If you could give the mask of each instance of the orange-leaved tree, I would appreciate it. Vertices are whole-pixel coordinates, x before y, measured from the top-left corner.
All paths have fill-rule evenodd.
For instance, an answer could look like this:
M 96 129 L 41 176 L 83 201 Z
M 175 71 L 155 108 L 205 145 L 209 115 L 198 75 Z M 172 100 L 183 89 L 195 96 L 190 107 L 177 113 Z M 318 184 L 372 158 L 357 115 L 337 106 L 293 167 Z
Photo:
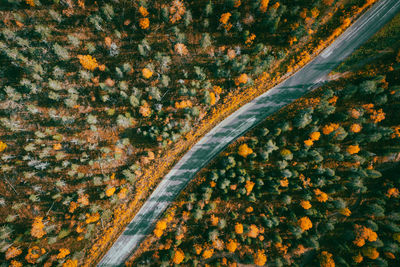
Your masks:
M 248 155 L 253 153 L 253 150 L 250 148 L 249 148 L 247 144 L 243 144 L 239 146 L 238 154 L 241 156 L 246 158 Z
M 179 264 L 184 260 L 185 256 L 185 255 L 181 249 L 176 249 L 178 250 L 175 250 L 174 256 L 172 260 L 174 264 Z
M 258 266 L 264 266 L 267 260 L 267 258 L 264 252 L 264 250 L 258 250 L 257 253 L 256 253 L 253 255 L 254 263 L 255 264 Z
M 306 216 L 303 217 L 298 220 L 298 224 L 302 230 L 303 231 L 304 231 L 308 230 L 312 228 L 312 223 L 310 219 Z
M 82 66 L 84 68 L 91 71 L 95 70 L 98 66 L 98 64 L 96 58 L 95 58 L 90 55 L 79 55 L 77 56 L 80 61 L 80 63 Z
M 33 237 L 40 238 L 42 237 L 47 233 L 43 230 L 44 226 L 44 225 L 42 221 L 44 219 L 41 217 L 35 217 L 34 221 L 32 225 L 31 234 Z

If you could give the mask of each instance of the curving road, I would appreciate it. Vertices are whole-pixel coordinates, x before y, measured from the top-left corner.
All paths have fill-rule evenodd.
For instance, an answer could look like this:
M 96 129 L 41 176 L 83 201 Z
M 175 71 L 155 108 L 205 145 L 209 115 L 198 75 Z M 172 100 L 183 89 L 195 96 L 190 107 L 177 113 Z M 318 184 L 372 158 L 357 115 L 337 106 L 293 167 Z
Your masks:
M 330 71 L 334 68 L 396 15 L 400 10 L 400 0 L 381 0 L 372 7 L 365 13 L 351 26 L 317 57 L 285 81 L 245 105 L 228 117 L 209 132 L 196 144 L 192 147 L 164 178 L 107 253 L 101 260 L 98 266 L 122 266 L 127 259 L 138 246 L 143 239 L 153 228 L 156 221 L 180 192 L 194 176 L 202 168 L 229 144 L 270 115 L 288 104 L 299 98 L 325 80 Z

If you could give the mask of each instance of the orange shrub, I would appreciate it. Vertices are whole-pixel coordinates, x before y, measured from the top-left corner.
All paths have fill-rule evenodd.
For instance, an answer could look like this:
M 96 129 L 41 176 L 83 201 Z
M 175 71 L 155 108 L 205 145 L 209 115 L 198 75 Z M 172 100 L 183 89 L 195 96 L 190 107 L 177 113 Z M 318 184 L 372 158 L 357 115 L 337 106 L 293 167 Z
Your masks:
M 298 220 L 298 224 L 302 230 L 303 231 L 304 231 L 308 230 L 312 228 L 312 224 L 311 220 L 307 217 L 305 217 L 307 216 L 303 217 Z
M 314 132 L 309 135 L 312 141 L 316 141 L 320 139 L 320 134 L 321 136 L 320 132 Z
M 364 247 L 362 250 L 362 254 L 366 257 L 367 257 L 373 260 L 377 259 L 379 256 L 379 252 L 375 249 L 377 248 L 369 247 Z
M 141 6 L 139 8 L 139 13 L 144 17 L 148 16 L 149 14 L 149 13 L 145 7 Z
M 210 94 L 210 105 L 214 105 L 216 102 L 216 98 L 214 93 L 212 92 L 208 93 Z
M 21 262 L 14 260 L 12 260 L 10 266 L 11 267 L 22 267 L 23 266 Z
M 125 186 L 124 188 L 122 188 L 118 194 L 118 198 L 121 199 L 123 199 L 127 197 L 127 194 L 128 190 Z
M 113 195 L 116 189 L 115 187 L 112 187 L 108 188 L 105 192 L 107 197 L 109 197 Z
M 386 194 L 386 196 L 390 198 L 392 197 L 396 198 L 399 197 L 400 193 L 399 194 L 399 189 L 395 188 L 389 188 Z
M 147 117 L 151 115 L 151 110 L 147 103 L 144 103 L 141 107 L 140 105 L 139 112 L 143 117 Z
M 80 205 L 85 206 L 89 205 L 89 195 L 87 194 L 83 194 L 77 199 L 79 200 L 77 200 Z
M 305 19 L 307 16 L 307 9 L 305 8 L 300 12 L 299 16 L 303 19 Z
M 0 152 L 4 151 L 7 147 L 7 144 L 1 141 L 0 142 Z
M 175 53 L 181 56 L 186 55 L 190 54 L 189 53 L 189 52 L 186 46 L 182 43 L 176 43 L 174 47 L 174 49 Z
M 195 244 L 194 247 L 195 252 L 197 255 L 201 255 L 200 254 L 202 251 L 202 246 L 199 244 Z
M 86 213 L 86 224 L 88 224 L 98 221 L 100 218 L 100 214 L 97 212 L 93 214 L 90 214 Z
M 189 100 L 183 100 L 180 102 L 175 102 L 175 108 L 180 109 L 186 108 L 187 107 L 192 107 L 192 102 Z
M 25 257 L 25 259 L 28 263 L 35 264 L 37 259 L 45 253 L 47 251 L 43 248 L 39 248 L 38 246 L 34 246 L 28 249 L 28 253 Z
M 393 131 L 392 135 L 391 133 L 391 138 L 400 138 L 400 126 L 396 126 L 392 127 Z M 1 148 L 0 151 L 1 153 Z
M 342 215 L 347 216 L 347 217 L 351 215 L 351 211 L 347 208 L 343 208 L 345 209 L 342 209 L 339 211 Z
M 76 259 L 72 260 L 71 259 L 67 260 L 65 263 L 64 262 L 62 266 L 65 267 L 78 267 L 78 261 Z
M 69 211 L 71 213 L 73 213 L 78 206 L 78 204 L 76 202 L 72 201 L 70 202 Z
M 249 179 L 247 182 L 246 180 L 245 188 L 248 196 L 250 194 L 254 187 L 255 183 L 250 181 Z
M 217 95 L 221 94 L 222 90 L 223 89 L 219 86 L 213 86 L 213 89 L 216 95 L 217 93 Z
M 355 119 L 358 119 L 359 118 L 361 114 L 360 111 L 359 111 L 355 109 L 351 109 L 349 112 L 351 117 Z
M 57 259 L 62 259 L 66 257 L 66 256 L 70 254 L 70 253 L 69 249 L 62 248 L 60 249 L 59 250 L 59 254 L 57 255 Z
M 153 232 L 156 237 L 160 238 L 162 236 L 163 232 L 162 230 L 156 228 L 156 230 L 155 228 Z
M 264 250 L 258 250 L 257 253 L 256 253 L 253 255 L 254 263 L 255 264 L 258 266 L 264 266 L 267 260 L 267 258 L 264 252 Z
M 12 258 L 16 257 L 22 253 L 22 250 L 13 246 L 12 246 L 8 248 L 5 254 L 6 261 L 7 260 L 8 260 Z
M 319 257 L 320 261 L 320 266 L 323 267 L 335 267 L 335 263 L 333 259 L 332 258 L 333 255 L 330 253 L 326 251 L 322 251 Z
M 235 0 L 234 5 L 235 8 L 239 7 L 241 4 L 241 0 Z
M 373 110 L 373 114 L 370 115 L 370 119 L 375 123 L 377 123 L 385 119 L 385 115 L 387 115 L 382 111 L 384 110 L 380 109 L 377 111 Z
M 202 255 L 204 260 L 205 259 L 211 258 L 214 252 L 214 249 L 207 249 L 205 250 L 204 250 Z
M 307 146 L 312 146 L 314 143 L 312 139 L 308 139 L 304 141 L 304 144 Z
M 80 63 L 82 66 L 84 68 L 91 71 L 95 70 L 98 66 L 98 64 L 96 58 L 95 58 L 90 55 L 79 55 L 77 56 L 80 61 Z
M 248 155 L 253 153 L 253 150 L 246 145 L 248 144 L 243 144 L 239 146 L 238 154 L 243 157 L 246 158 Z
M 239 223 L 236 223 L 235 228 L 235 233 L 238 234 L 242 234 L 243 232 L 243 225 Z
M 374 109 L 374 104 L 370 103 L 369 104 L 365 104 L 361 106 L 365 109 L 365 111 L 368 113 L 372 113 L 374 112 L 373 107 Z
M 214 240 L 212 245 L 213 247 L 214 248 L 220 251 L 222 251 L 224 248 L 224 243 L 220 238 L 219 240 L 218 238 Z
M 321 202 L 326 202 L 328 199 L 328 195 L 320 190 L 321 189 L 316 189 L 314 190 L 314 194 L 315 194 L 318 201 Z
M 302 200 L 300 203 L 300 205 L 303 209 L 307 210 L 311 208 L 312 206 L 309 201 Z
M 285 177 L 284 178 L 280 180 L 280 185 L 283 187 L 288 187 L 289 183 L 288 179 Z
M 157 230 L 158 229 L 165 230 L 167 227 L 166 222 L 163 220 L 159 221 L 158 221 L 156 225 Z
M 213 214 L 214 215 L 211 215 L 210 219 L 211 225 L 216 226 L 218 225 L 219 219 L 218 217 Z
M 246 213 L 250 213 L 254 211 L 252 210 L 254 210 L 252 206 L 249 206 L 249 207 L 245 209 Z
M 249 229 L 248 236 L 252 238 L 257 238 L 257 237 L 259 234 L 259 230 L 256 225 L 252 224 Z
M 139 24 L 140 28 L 144 30 L 148 28 L 150 24 L 150 23 L 148 18 L 140 18 L 139 20 Z
M 358 124 L 352 124 L 350 128 L 350 131 L 354 133 L 357 133 L 361 131 L 361 126 Z
M 341 25 L 342 28 L 347 28 L 351 23 L 351 19 L 349 18 L 345 18 L 342 23 L 342 27 Z
M 346 150 L 348 150 L 346 151 L 350 154 L 357 154 L 360 150 L 359 146 L 357 145 L 349 145 Z
M 58 143 L 53 145 L 53 149 L 57 151 L 58 150 L 62 149 L 62 145 Z
M 34 222 L 32 225 L 31 234 L 33 237 L 40 238 L 42 237 L 47 233 L 43 230 L 44 226 L 44 225 L 42 221 L 43 218 L 41 217 L 35 217 Z
M 358 254 L 352 257 L 354 262 L 357 263 L 361 263 L 363 260 L 363 258 L 361 254 Z
M 231 18 L 231 13 L 227 12 L 228 13 L 223 13 L 221 16 L 219 22 L 220 20 L 220 23 L 224 24 L 224 25 L 228 23 L 230 16 Z
M 153 73 L 150 69 L 146 68 L 143 68 L 142 71 L 142 76 L 147 79 L 150 79 L 148 78 L 152 77 Z
M 299 40 L 295 37 L 291 37 L 289 40 L 289 44 L 290 46 L 294 44 L 293 43 L 297 42 Z M 288 66 L 287 72 L 292 72 L 293 68 L 292 66 Z
M 311 15 L 313 18 L 317 18 L 318 17 L 320 13 L 318 9 L 317 8 L 313 8 L 311 11 Z
M 112 43 L 112 39 L 111 38 L 107 36 L 106 38 L 105 36 L 104 42 L 105 40 L 105 45 L 108 47 L 110 47 Z
M 269 1 L 270 0 L 261 0 L 260 7 L 260 11 L 264 13 L 266 12 L 268 7 Z
M 357 225 L 356 223 L 355 228 L 356 234 L 356 238 L 353 242 L 356 246 L 360 247 L 364 246 L 366 241 L 373 242 L 377 240 L 377 234 L 371 229 L 361 225 Z
M 257 36 L 253 33 L 246 39 L 245 44 L 250 47 L 256 37 Z
M 231 239 L 226 245 L 228 251 L 232 253 L 236 251 L 238 244 L 237 242 Z
M 227 54 L 228 58 L 230 59 L 234 59 L 236 57 L 236 53 L 234 49 L 228 49 Z
M 161 220 L 157 222 L 156 226 L 154 231 L 153 231 L 154 233 L 158 238 L 162 236 L 163 232 L 167 227 L 166 221 L 165 220 Z
M 339 125 L 335 123 L 330 123 L 329 125 L 325 125 L 323 128 L 323 130 L 322 130 L 325 135 L 327 135 L 336 130 L 339 128 Z
M 280 7 L 280 3 L 278 2 L 276 2 L 272 7 L 272 8 L 277 9 Z
M 172 3 L 170 9 L 169 7 L 170 18 L 170 22 L 173 23 L 174 23 L 180 20 L 184 14 L 186 9 L 185 8 L 184 3 L 180 0 L 174 0 Z
M 241 74 L 235 81 L 235 84 L 238 86 L 242 84 L 246 84 L 248 82 L 248 78 L 247 74 L 243 73 L 245 74 Z
M 32 7 L 36 6 L 35 5 L 35 4 L 34 0 L 25 0 L 26 4 L 27 4 Z
M 184 260 L 185 256 L 185 255 L 182 250 L 178 249 L 179 250 L 175 250 L 174 256 L 172 261 L 173 261 L 174 264 L 179 264 Z

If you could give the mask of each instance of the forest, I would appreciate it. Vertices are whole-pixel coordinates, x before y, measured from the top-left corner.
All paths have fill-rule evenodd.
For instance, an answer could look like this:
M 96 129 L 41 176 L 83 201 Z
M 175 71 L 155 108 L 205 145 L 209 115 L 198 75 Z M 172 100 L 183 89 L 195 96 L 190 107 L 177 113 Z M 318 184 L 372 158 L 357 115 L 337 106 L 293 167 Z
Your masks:
M 0 6 L 0 266 L 90 266 L 95 264 L 134 215 L 166 172 L 189 147 L 220 121 L 242 105 L 264 92 L 309 61 L 338 36 L 376 0 L 220 0 L 198 1 L 168 0 L 112 1 L 75 0 L 2 0 Z M 294 169 L 308 177 L 317 175 L 317 170 L 308 170 L 307 160 L 335 154 L 332 164 L 336 164 L 346 149 L 341 144 L 322 152 L 318 147 L 330 136 L 322 134 L 323 118 L 350 123 L 334 112 L 336 92 L 332 88 L 320 102 L 320 108 L 311 106 L 286 125 L 264 127 L 271 130 L 255 137 L 241 146 L 242 156 L 234 154 L 226 158 L 219 169 L 207 176 L 207 183 L 213 181 L 216 186 L 206 188 L 204 201 L 209 201 L 219 190 L 234 199 L 270 201 L 281 189 L 275 185 L 274 176 L 252 178 L 246 164 L 249 159 L 256 170 L 261 163 L 261 155 L 274 164 L 269 167 L 278 178 L 279 170 L 295 178 Z M 364 167 L 373 157 L 364 151 L 390 145 L 389 136 L 394 135 L 392 125 L 380 126 L 382 116 L 390 117 L 385 102 L 396 104 L 396 94 L 387 93 L 396 83 L 385 75 L 363 80 L 369 89 L 364 94 L 373 99 L 380 95 L 384 103 L 362 109 L 358 123 L 363 130 L 375 134 L 370 144 L 340 123 L 334 132 L 341 131 L 340 136 L 358 136 L 352 151 L 360 148 Z M 292 131 L 293 127 L 321 133 L 321 142 L 310 136 L 309 145 L 301 144 Z M 196 196 L 199 225 L 207 217 L 201 197 Z M 293 153 L 305 156 L 296 160 L 305 170 L 292 166 Z M 257 218 L 249 224 L 236 217 L 245 227 L 260 226 Z M 175 257 L 184 257 L 189 263 L 189 252 L 178 250 Z M 269 148 L 260 152 L 263 140 L 272 142 Z M 236 242 L 249 242 L 242 236 L 228 237 Z M 358 96 L 359 82 L 348 90 Z M 355 153 L 345 157 L 350 162 L 361 155 Z M 244 174 L 232 174 L 241 163 Z M 264 186 L 272 190 L 270 196 L 262 192 Z M 271 215 L 266 211 L 262 211 L 267 221 Z M 311 220 L 317 215 L 303 215 Z M 249 258 L 248 254 L 240 256 L 240 260 Z M 366 174 L 378 175 L 373 169 Z M 333 113 L 323 113 L 325 107 Z M 238 188 L 231 192 L 236 182 Z
M 397 114 L 400 106 L 400 15 L 395 19 L 335 70 L 331 75 L 331 81 L 268 118 L 264 122 L 232 144 L 202 171 L 195 178 L 156 224 L 152 235 L 148 236 L 129 261 L 127 266 L 168 266 L 172 265 L 195 266 L 237 266 L 241 264 L 253 264 L 257 266 L 397 266 L 400 255 L 400 164 L 400 118 Z M 365 55 L 370 57 L 366 63 Z

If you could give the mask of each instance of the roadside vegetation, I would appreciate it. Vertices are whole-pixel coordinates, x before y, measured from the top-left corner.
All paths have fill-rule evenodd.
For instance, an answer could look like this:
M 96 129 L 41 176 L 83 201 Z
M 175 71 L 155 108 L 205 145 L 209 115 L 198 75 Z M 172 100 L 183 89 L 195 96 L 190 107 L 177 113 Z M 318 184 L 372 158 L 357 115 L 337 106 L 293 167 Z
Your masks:
M 228 147 L 193 180 L 157 223 L 153 232 L 142 244 L 129 261 L 127 265 L 140 266 L 168 266 L 173 263 L 188 266 L 235 266 L 239 264 L 254 264 L 258 266 L 395 266 L 400 256 L 400 178 L 400 118 L 398 114 L 400 103 L 400 62 L 399 37 L 393 29 L 398 29 L 400 20 L 398 16 L 337 69 L 335 74 L 342 74 L 342 78 L 331 81 L 268 118 L 263 123 Z M 386 53 L 366 63 L 364 53 L 378 42 Z M 358 66 L 353 72 L 350 66 Z

